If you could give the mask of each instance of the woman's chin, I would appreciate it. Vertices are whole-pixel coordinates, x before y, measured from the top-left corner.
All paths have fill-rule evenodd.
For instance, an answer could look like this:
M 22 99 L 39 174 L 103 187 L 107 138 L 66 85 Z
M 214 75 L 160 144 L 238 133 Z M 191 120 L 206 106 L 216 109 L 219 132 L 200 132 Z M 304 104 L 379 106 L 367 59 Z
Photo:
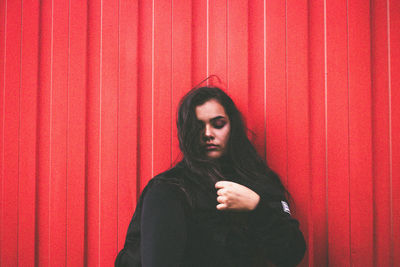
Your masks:
M 222 152 L 218 150 L 214 150 L 212 151 L 207 151 L 206 154 L 209 159 L 217 159 L 221 157 L 222 156 Z

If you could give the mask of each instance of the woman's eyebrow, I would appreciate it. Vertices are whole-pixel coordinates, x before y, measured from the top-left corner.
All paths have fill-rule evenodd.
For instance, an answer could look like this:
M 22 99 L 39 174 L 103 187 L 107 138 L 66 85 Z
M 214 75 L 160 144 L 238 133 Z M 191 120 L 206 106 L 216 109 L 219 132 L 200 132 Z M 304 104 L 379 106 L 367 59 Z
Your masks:
M 210 122 L 221 119 L 225 119 L 225 117 L 220 115 L 220 116 L 215 117 L 211 119 L 210 118 Z

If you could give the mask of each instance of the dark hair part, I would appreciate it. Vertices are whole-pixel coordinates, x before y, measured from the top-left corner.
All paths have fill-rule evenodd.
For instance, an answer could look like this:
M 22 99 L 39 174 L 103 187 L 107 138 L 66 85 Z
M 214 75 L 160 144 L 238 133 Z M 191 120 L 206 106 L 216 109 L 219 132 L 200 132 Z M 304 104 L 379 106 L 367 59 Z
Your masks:
M 274 185 L 277 187 L 280 195 L 287 195 L 287 191 L 276 174 L 271 170 L 263 159 L 258 154 L 247 136 L 245 126 L 241 114 L 232 100 L 224 91 L 216 87 L 205 86 L 193 89 L 189 92 L 181 99 L 178 110 L 177 123 L 179 144 L 183 155 L 183 163 L 198 177 L 187 177 L 199 186 L 206 187 L 212 190 L 215 182 L 224 179 L 224 172 L 221 168 L 221 165 L 228 165 L 239 178 L 240 183 L 252 189 L 259 189 Z M 215 160 L 207 158 L 200 144 L 202 129 L 202 123 L 197 120 L 196 113 L 196 107 L 203 104 L 211 99 L 215 100 L 223 106 L 230 121 L 231 128 L 226 152 L 220 159 Z

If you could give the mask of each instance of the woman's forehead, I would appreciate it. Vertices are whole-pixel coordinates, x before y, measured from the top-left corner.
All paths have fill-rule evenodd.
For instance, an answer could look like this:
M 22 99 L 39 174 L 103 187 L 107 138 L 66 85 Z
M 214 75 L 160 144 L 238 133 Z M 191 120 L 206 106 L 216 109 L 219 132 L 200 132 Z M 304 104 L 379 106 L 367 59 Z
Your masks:
M 197 106 L 195 110 L 197 119 L 202 120 L 209 120 L 218 117 L 227 117 L 224 107 L 216 100 L 212 99 L 207 101 L 201 105 Z

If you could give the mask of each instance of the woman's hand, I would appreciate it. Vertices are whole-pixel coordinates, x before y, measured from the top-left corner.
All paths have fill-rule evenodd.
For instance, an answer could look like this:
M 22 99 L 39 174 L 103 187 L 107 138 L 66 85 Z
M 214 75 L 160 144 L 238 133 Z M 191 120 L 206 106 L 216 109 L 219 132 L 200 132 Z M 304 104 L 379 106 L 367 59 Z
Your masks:
M 250 211 L 255 209 L 259 202 L 260 196 L 252 190 L 244 186 L 234 182 L 226 181 L 220 181 L 215 184 L 215 186 L 217 189 L 217 196 L 218 194 L 217 201 L 220 203 L 216 206 L 218 210 L 233 210 Z

